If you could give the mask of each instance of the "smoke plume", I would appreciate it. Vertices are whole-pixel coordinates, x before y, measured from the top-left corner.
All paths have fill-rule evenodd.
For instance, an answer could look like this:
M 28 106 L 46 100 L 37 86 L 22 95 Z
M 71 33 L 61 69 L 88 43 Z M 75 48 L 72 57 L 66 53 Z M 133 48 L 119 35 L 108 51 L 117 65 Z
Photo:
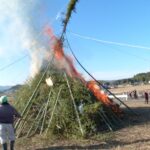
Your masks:
M 48 55 L 48 46 L 45 38 L 43 34 L 44 19 L 43 21 L 41 15 L 40 8 L 42 5 L 42 0 L 41 2 L 36 0 L 25 0 L 27 1 L 19 0 L 0 0 L 0 24 L 3 24 L 4 30 L 3 28 L 3 33 L 6 37 L 5 41 L 8 40 L 8 37 L 13 37 L 13 40 L 11 40 L 12 49 L 11 51 L 12 53 L 16 53 L 21 50 L 20 49 L 29 51 L 31 59 L 31 67 L 30 65 L 31 71 L 31 77 L 35 77 L 36 72 L 37 74 L 42 65 L 43 59 L 44 59 L 49 56 Z M 3 53 L 2 51 L 1 49 L 1 53 Z M 14 51 L 12 50 L 15 49 Z

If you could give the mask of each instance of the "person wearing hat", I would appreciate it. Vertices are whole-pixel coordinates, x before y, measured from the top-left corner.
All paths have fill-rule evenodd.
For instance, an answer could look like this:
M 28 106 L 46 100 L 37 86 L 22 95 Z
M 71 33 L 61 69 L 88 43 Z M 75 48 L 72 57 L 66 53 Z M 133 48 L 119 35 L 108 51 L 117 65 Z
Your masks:
M 10 141 L 10 150 L 14 150 L 15 136 L 13 125 L 15 118 L 19 118 L 21 117 L 20 115 L 14 107 L 8 103 L 8 99 L 7 96 L 1 96 L 0 99 L 0 141 L 2 145 L 3 150 L 7 150 L 7 141 Z

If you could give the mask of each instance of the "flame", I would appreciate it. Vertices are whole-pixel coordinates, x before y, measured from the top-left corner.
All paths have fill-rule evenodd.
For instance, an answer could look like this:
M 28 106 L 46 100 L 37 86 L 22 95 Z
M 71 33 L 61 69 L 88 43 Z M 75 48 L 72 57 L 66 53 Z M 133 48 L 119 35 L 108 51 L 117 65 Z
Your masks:
M 57 61 L 59 64 L 58 68 L 64 70 L 70 77 L 74 78 L 78 78 L 84 82 L 85 84 L 85 81 L 83 77 L 81 75 L 76 69 L 73 64 L 73 62 L 71 58 L 64 53 L 63 45 L 61 40 L 56 37 L 53 33 L 51 28 L 47 27 L 46 28 L 45 30 L 46 32 L 49 36 L 51 41 L 51 49 L 53 50 L 54 56 Z
M 62 41 L 55 36 L 52 31 L 51 28 L 47 27 L 46 30 L 46 32 L 49 36 L 51 40 L 52 44 L 51 43 L 51 48 L 53 51 L 55 59 L 59 62 L 59 69 L 63 69 L 67 74 L 68 75 L 73 78 L 77 78 L 81 80 L 86 86 L 95 96 L 95 97 L 105 105 L 109 107 L 111 107 L 114 112 L 120 113 L 121 111 L 119 107 L 119 106 L 109 99 L 107 95 L 103 92 L 102 91 L 98 85 L 97 85 L 95 81 L 86 82 L 84 78 L 81 75 L 76 69 L 73 64 L 73 62 L 71 58 L 64 53 L 64 51 Z
M 109 98 L 100 88 L 95 81 L 90 81 L 88 82 L 87 83 L 87 88 L 94 94 L 98 101 L 99 100 L 100 101 L 105 105 L 112 108 L 113 111 L 117 113 L 122 113 L 121 109 L 118 107 L 120 106 L 115 103 L 110 99 Z

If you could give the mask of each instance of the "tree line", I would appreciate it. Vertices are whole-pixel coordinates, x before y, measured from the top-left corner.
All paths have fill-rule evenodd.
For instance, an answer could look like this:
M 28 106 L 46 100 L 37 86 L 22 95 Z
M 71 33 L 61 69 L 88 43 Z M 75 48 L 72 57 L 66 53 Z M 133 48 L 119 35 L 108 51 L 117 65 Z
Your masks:
M 114 86 L 126 84 L 136 85 L 141 84 L 148 84 L 150 80 L 150 72 L 145 72 L 147 73 L 139 73 L 130 78 L 116 80 L 106 81 L 101 81 L 104 85 L 109 86 Z

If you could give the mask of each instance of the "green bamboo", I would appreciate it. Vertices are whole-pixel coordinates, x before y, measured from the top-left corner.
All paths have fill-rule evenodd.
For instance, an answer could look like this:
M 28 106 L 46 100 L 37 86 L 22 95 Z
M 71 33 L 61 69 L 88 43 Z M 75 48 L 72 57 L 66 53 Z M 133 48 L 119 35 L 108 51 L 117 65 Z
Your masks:
M 49 129 L 52 121 L 53 117 L 56 107 L 58 101 L 62 90 L 61 86 L 57 95 L 56 101 L 55 102 L 54 107 L 52 111 L 50 119 L 48 125 L 47 129 L 45 133 L 46 136 L 47 134 Z
M 25 120 L 22 125 L 18 130 L 16 138 L 17 137 L 18 138 L 22 132 L 22 130 L 23 130 L 25 126 L 28 122 L 33 116 L 35 114 L 31 114 L 28 119 L 29 120 Z
M 44 127 L 45 120 L 47 112 L 48 106 L 50 102 L 51 99 L 50 98 L 52 92 L 51 88 L 50 90 L 47 103 L 45 107 L 45 111 L 42 124 L 40 134 L 41 135 L 43 131 Z
M 31 107 L 31 105 L 33 102 L 34 95 L 35 95 L 42 81 L 45 76 L 48 69 L 51 61 L 47 64 L 47 66 L 44 73 L 43 74 L 35 89 L 30 98 L 23 111 L 21 114 L 22 118 L 23 116 L 24 118 L 22 119 L 26 119 L 27 117 L 27 115 L 24 117 L 25 114 Z M 17 129 L 20 123 L 20 120 L 18 120 L 15 125 L 15 129 Z
M 107 110 L 111 115 L 110 116 L 117 127 L 118 126 L 123 125 L 123 123 L 121 119 L 109 108 Z
M 77 119 L 79 126 L 82 136 L 84 135 L 84 131 L 83 131 L 80 119 L 79 115 L 76 104 L 75 103 L 74 97 L 72 91 L 67 77 L 66 74 L 64 74 L 67 84 L 70 94 L 71 98 L 73 102 L 73 104 L 77 118 Z
M 111 126 L 114 127 L 114 126 L 107 116 L 103 110 L 101 110 L 101 114 L 102 113 L 104 117 Z
M 30 128 L 27 133 L 26 137 L 29 137 L 30 134 L 35 124 L 35 123 L 38 119 L 44 107 L 44 103 L 43 105 L 40 109 L 37 115 Z
M 73 10 L 74 12 L 75 10 L 75 6 L 78 1 L 79 0 L 70 0 L 68 5 L 67 10 L 65 17 L 65 19 L 63 21 L 63 29 L 61 37 L 62 38 L 64 33 L 66 32 L 67 25 L 71 16 Z
M 112 128 L 105 118 L 101 112 L 100 110 L 99 113 L 99 114 L 102 119 L 105 123 L 111 132 L 112 131 L 114 130 Z
M 43 111 L 36 125 L 36 127 L 33 134 L 35 134 L 40 125 L 40 123 L 44 115 L 44 111 Z M 46 106 L 45 104 L 44 108 Z
M 81 63 L 77 58 L 74 53 L 69 42 L 67 38 L 67 37 L 66 35 L 66 40 L 69 48 L 71 52 L 75 59 L 84 71 L 97 83 L 111 95 L 115 97 L 114 98 L 122 104 L 131 112 L 137 116 L 138 114 L 135 112 L 127 105 L 117 97 L 116 96 L 115 94 L 114 94 L 108 89 L 100 82 L 97 80 L 95 80 L 97 79 L 93 77 Z

